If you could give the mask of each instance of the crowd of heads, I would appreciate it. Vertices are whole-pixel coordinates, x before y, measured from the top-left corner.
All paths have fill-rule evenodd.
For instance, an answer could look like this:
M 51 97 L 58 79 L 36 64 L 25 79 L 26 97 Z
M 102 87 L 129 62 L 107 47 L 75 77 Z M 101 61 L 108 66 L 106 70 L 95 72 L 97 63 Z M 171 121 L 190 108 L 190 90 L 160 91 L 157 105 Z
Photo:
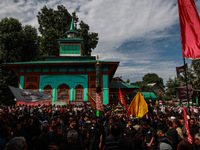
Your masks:
M 115 111 L 114 105 L 109 105 L 105 106 L 103 111 L 100 116 L 96 116 L 96 109 L 90 106 L 57 106 L 53 105 L 33 106 L 19 105 L 21 106 L 8 106 L 0 108 L 0 149 L 11 150 L 46 150 L 79 149 L 92 150 L 111 149 L 121 150 L 119 149 L 158 150 L 176 150 L 174 149 L 183 150 L 187 149 L 191 150 L 200 148 L 199 117 L 199 113 L 195 113 L 187 116 L 189 120 L 189 128 L 193 140 L 192 144 L 187 141 L 188 133 L 186 129 L 184 117 L 180 109 L 175 108 L 170 110 L 166 107 L 164 113 L 157 107 L 149 108 L 149 112 L 142 118 L 136 118 L 132 115 L 128 116 L 126 110 L 119 112 Z M 186 110 L 189 115 L 188 108 Z

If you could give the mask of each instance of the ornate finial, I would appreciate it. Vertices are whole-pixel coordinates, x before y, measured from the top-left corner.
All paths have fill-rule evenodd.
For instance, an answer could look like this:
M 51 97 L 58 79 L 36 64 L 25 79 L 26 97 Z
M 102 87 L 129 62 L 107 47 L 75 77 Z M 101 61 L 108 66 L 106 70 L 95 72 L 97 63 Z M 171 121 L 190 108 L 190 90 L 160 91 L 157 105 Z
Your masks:
M 99 56 L 97 54 L 97 64 L 99 64 Z

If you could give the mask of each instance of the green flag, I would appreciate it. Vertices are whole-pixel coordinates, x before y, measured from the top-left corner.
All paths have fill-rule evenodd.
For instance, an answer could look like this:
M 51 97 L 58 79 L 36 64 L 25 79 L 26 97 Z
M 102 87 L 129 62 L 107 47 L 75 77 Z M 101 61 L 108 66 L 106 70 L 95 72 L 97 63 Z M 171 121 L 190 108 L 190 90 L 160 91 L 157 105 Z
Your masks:
M 196 97 L 196 104 L 200 104 L 198 102 L 198 97 Z

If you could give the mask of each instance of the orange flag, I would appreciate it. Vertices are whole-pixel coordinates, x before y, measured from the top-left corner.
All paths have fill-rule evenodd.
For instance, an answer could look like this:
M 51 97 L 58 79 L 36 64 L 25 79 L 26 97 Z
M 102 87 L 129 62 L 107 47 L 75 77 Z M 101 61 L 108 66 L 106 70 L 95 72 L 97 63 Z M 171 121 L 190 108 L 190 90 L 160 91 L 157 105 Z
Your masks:
M 96 108 L 96 101 L 88 94 L 87 93 L 88 99 L 90 102 L 92 107 Z
M 128 111 L 136 117 L 142 118 L 148 111 L 148 106 L 145 100 L 140 92 L 137 93 L 137 94 L 133 99 L 128 109 Z

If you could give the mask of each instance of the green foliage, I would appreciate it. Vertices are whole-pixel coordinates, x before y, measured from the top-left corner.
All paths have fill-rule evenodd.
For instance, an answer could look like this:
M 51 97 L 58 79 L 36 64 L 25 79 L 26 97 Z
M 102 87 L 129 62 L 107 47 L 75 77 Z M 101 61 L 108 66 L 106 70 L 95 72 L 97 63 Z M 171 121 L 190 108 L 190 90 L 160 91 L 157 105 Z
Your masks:
M 196 76 L 200 77 L 200 68 L 199 70 L 200 66 L 200 59 L 196 59 L 198 60 L 192 60 L 191 67 L 192 69 L 193 67 L 193 71 Z
M 175 88 L 180 86 L 180 82 L 177 78 L 171 79 L 173 78 L 169 78 L 168 81 L 167 80 L 165 85 L 166 87 L 165 93 L 165 97 L 168 99 L 171 99 L 176 96 L 176 92 Z
M 84 40 L 85 48 L 84 55 L 91 55 L 92 49 L 96 48 L 96 46 L 98 42 L 98 34 L 96 33 L 92 33 L 94 32 L 90 33 L 89 30 L 89 26 L 82 21 L 81 21 L 79 25 L 80 26 L 80 30 L 79 28 L 78 30 L 80 34 L 80 38 L 81 36 Z
M 148 84 L 151 83 L 155 83 L 159 86 L 163 88 L 164 86 L 163 81 L 164 80 L 157 75 L 158 74 L 153 73 L 150 73 L 146 74 L 142 79 L 144 80 L 142 81 Z
M 141 87 L 140 88 L 135 90 L 135 92 L 140 92 L 138 91 L 143 92 L 154 92 L 154 89 L 150 86 L 148 86 L 146 82 L 142 81 L 138 81 L 130 84 L 133 85 Z
M 196 60 L 192 60 L 191 69 L 193 73 L 193 78 L 191 79 L 193 82 L 193 88 L 199 91 L 200 89 L 200 81 L 199 83 L 200 79 L 200 59 Z
M 34 28 L 28 25 L 23 27 L 20 22 L 16 19 L 12 18 L 5 18 L 0 21 L 0 88 L 0 100 L 1 98 L 0 104 L 10 104 L 13 102 L 13 98 L 14 98 L 8 87 L 8 85 L 14 86 L 17 87 L 17 82 L 18 78 L 14 72 L 9 68 L 4 66 L 3 63 L 18 62 L 28 61 L 37 59 L 38 53 L 38 41 L 37 30 Z
M 127 78 L 126 83 L 128 83 L 129 85 L 130 81 L 129 78 L 128 80 Z
M 58 5 L 56 10 L 51 9 L 53 8 L 48 8 L 45 6 L 39 11 L 37 16 L 39 24 L 39 30 L 42 36 L 41 35 L 40 44 L 40 49 L 43 55 L 58 55 L 59 51 L 59 48 L 57 43 L 57 39 L 66 37 L 65 36 L 65 32 L 69 30 L 72 18 L 74 18 L 73 19 L 75 23 L 75 27 L 80 34 L 80 37 L 84 39 L 85 44 L 85 48 L 84 55 L 91 55 L 92 49 L 94 49 L 96 46 L 98 42 L 98 34 L 96 33 L 90 33 L 89 30 L 89 26 L 85 23 L 82 20 L 79 24 L 80 28 L 78 30 L 77 28 L 77 24 L 79 21 L 78 17 L 77 17 L 75 12 L 70 15 L 66 8 L 62 5 Z
M 193 89 L 198 90 L 200 90 L 200 68 L 199 70 L 200 64 L 200 60 L 192 60 L 191 66 L 186 70 L 187 78 L 187 83 L 193 86 Z M 186 84 L 185 72 L 184 72 L 180 74 L 178 79 L 180 82 L 180 86 L 185 86 Z
M 200 89 L 200 81 L 199 83 L 200 75 L 200 68 L 199 70 L 200 64 L 200 60 L 192 60 L 192 64 L 191 65 L 186 71 L 187 77 L 187 81 L 188 85 L 192 85 L 192 86 L 194 90 L 195 91 L 199 91 Z M 175 88 L 178 87 L 187 85 L 186 84 L 186 79 L 185 72 L 181 72 L 177 80 L 177 78 L 171 79 L 170 77 L 169 79 L 166 83 L 166 87 L 167 87 L 165 92 L 165 96 L 168 98 L 172 98 L 172 97 L 176 96 Z
M 37 16 L 39 25 L 39 31 L 41 34 L 42 35 L 40 39 L 40 49 L 42 54 L 45 55 L 58 55 L 59 51 L 58 49 L 59 49 L 57 42 L 57 39 L 66 37 L 65 36 L 65 32 L 69 29 L 72 18 L 68 11 L 67 10 L 63 5 L 58 5 L 57 8 L 57 10 L 53 10 L 52 8 L 47 8 L 45 5 L 38 14 Z

